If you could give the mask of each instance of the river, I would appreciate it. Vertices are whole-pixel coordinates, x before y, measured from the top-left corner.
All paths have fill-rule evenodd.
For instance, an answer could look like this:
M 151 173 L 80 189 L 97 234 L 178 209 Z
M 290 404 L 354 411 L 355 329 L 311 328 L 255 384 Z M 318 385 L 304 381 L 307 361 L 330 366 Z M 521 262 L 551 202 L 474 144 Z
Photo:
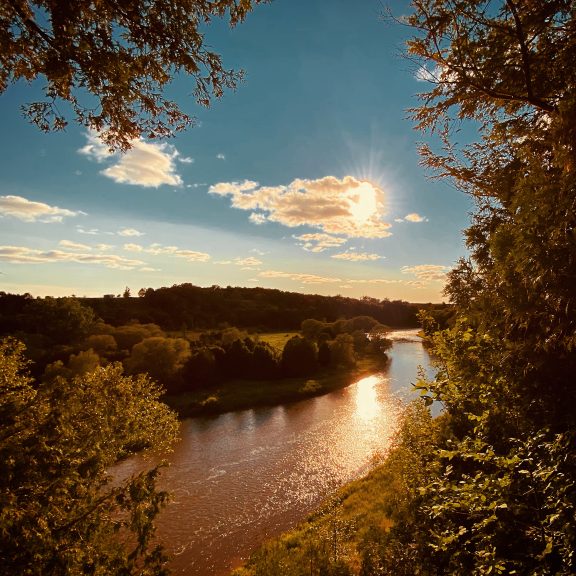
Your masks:
M 220 576 L 225 575 L 264 540 L 292 527 L 339 487 L 367 471 L 375 455 L 386 451 L 397 424 L 399 406 L 410 394 L 410 383 L 416 380 L 418 364 L 429 369 L 429 358 L 414 330 L 392 332 L 394 344 L 389 354 L 391 361 L 386 371 L 365 378 L 344 389 L 322 396 L 282 406 L 233 412 L 210 418 L 192 418 L 182 422 L 179 441 L 169 458 L 170 467 L 163 472 L 161 484 L 173 494 L 173 501 L 162 513 L 157 522 L 159 538 L 173 557 L 170 565 L 174 574 L 190 576 Z M 136 457 L 122 464 L 121 475 L 142 470 L 142 458 Z

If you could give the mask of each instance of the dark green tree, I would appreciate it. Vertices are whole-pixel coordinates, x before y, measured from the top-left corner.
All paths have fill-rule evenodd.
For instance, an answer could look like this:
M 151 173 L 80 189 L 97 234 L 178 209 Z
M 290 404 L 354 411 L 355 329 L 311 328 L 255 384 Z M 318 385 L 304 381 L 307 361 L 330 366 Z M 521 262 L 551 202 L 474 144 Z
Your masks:
M 282 371 L 289 376 L 308 376 L 314 373 L 318 367 L 318 350 L 315 343 L 307 339 L 297 336 L 293 336 L 285 344 L 282 354 L 281 363 Z
M 49 338 L 53 343 L 66 344 L 74 343 L 88 336 L 95 324 L 96 318 L 92 308 L 83 304 L 77 299 L 73 297 L 57 298 L 48 297 L 31 301 L 26 310 L 28 332 L 38 333 Z

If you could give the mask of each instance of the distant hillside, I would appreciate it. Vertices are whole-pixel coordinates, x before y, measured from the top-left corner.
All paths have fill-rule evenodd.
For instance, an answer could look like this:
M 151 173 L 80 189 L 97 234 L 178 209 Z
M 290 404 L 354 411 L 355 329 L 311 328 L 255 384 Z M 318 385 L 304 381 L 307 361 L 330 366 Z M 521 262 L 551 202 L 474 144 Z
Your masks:
M 109 324 L 117 325 L 136 320 L 142 323 L 155 323 L 167 330 L 206 328 L 230 325 L 245 328 L 272 330 L 299 329 L 301 322 L 308 318 L 328 321 L 365 315 L 373 317 L 383 324 L 393 327 L 414 327 L 418 325 L 416 313 L 424 306 L 403 301 L 379 300 L 367 297 L 357 299 L 338 296 L 310 295 L 263 288 L 224 287 L 214 286 L 205 289 L 188 283 L 165 288 L 141 290 L 139 297 L 121 298 L 110 297 L 96 298 L 81 298 L 82 302 L 92 307 L 97 315 Z

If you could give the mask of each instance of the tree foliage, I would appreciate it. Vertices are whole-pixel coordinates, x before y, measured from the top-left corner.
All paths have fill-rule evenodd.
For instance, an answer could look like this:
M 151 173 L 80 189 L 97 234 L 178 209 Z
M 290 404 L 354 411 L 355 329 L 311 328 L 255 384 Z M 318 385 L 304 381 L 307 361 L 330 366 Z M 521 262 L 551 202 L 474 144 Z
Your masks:
M 161 549 L 153 544 L 154 519 L 168 496 L 155 488 L 159 465 L 128 479 L 115 478 L 110 472 L 112 466 L 124 457 L 144 448 L 166 450 L 176 435 L 177 422 L 173 414 L 158 399 L 161 391 L 146 376 L 126 377 L 119 365 L 111 365 L 71 379 L 58 378 L 36 386 L 29 377 L 22 344 L 11 338 L 0 342 L 0 458 L 3 468 L 0 477 L 0 571 L 6 574 L 53 575 L 76 574 L 163 574 L 166 559 Z
M 441 400 L 449 416 L 447 440 L 436 444 L 437 475 L 419 488 L 420 501 L 414 512 L 419 524 L 429 531 L 427 544 L 414 548 L 419 536 L 399 532 L 394 544 L 418 550 L 410 561 L 397 557 L 391 569 L 396 573 L 569 575 L 576 571 L 574 513 L 576 508 L 575 389 L 576 357 L 576 181 L 575 174 L 576 88 L 573 57 L 576 41 L 574 3 L 568 0 L 503 0 L 496 2 L 476 0 L 413 0 L 414 12 L 407 22 L 417 30 L 408 48 L 420 67 L 419 75 L 433 84 L 412 113 L 421 129 L 432 129 L 441 136 L 442 150 L 423 147 L 423 162 L 473 196 L 477 206 L 471 226 L 465 232 L 470 254 L 450 273 L 446 292 L 456 307 L 452 327 L 431 336 L 439 368 L 435 381 L 418 384 L 428 401 Z M 457 145 L 458 122 L 479 129 L 479 139 L 468 145 Z M 430 334 L 435 323 L 431 318 L 425 324 Z
M 199 105 L 208 106 L 213 98 L 222 96 L 225 89 L 235 88 L 243 72 L 225 69 L 220 56 L 210 48 L 204 37 L 206 26 L 215 18 L 227 19 L 231 26 L 241 23 L 252 8 L 265 0 L 175 0 L 118 2 L 107 0 L 80 0 L 70 3 L 60 0 L 1 0 L 0 5 L 0 94 L 11 84 L 20 81 L 31 82 L 37 78 L 45 79 L 44 100 L 23 105 L 24 114 L 43 131 L 66 127 L 68 115 L 62 112 L 62 103 L 71 108 L 71 113 L 80 124 L 96 130 L 110 147 L 126 149 L 132 140 L 143 135 L 150 138 L 167 136 L 191 124 L 194 120 L 164 93 L 174 76 L 185 75 L 192 78 L 194 98 Z

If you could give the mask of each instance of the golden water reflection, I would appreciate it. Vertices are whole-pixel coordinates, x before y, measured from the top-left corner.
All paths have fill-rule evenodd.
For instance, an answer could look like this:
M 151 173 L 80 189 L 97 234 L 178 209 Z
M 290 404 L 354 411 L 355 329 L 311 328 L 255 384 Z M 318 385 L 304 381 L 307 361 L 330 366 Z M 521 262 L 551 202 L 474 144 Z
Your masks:
M 378 398 L 377 385 L 382 382 L 382 376 L 378 375 L 374 375 L 361 379 L 356 383 L 355 398 L 355 416 L 361 420 L 366 421 L 372 420 L 380 415 L 382 408 Z

